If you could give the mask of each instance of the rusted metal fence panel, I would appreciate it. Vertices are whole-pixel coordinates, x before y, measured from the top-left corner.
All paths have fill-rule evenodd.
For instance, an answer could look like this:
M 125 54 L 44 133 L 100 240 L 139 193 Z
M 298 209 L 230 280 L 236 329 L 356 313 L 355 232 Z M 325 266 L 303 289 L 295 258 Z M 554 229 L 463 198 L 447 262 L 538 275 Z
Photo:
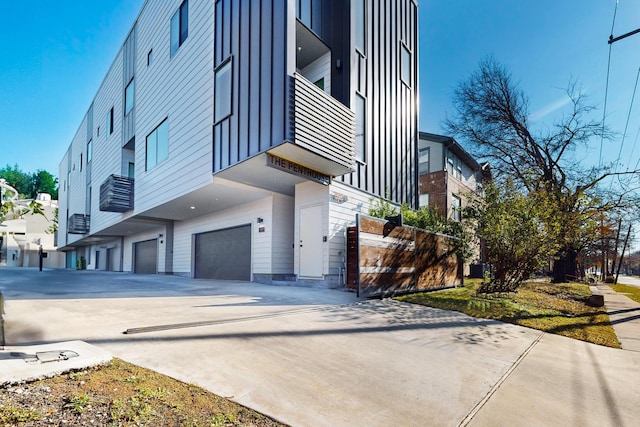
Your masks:
M 406 226 L 398 226 L 384 220 L 357 214 L 355 227 L 350 227 L 347 231 L 347 287 L 358 291 L 358 295 L 369 297 L 391 295 L 461 285 L 463 282 L 461 261 L 455 252 L 452 243 L 454 238 Z

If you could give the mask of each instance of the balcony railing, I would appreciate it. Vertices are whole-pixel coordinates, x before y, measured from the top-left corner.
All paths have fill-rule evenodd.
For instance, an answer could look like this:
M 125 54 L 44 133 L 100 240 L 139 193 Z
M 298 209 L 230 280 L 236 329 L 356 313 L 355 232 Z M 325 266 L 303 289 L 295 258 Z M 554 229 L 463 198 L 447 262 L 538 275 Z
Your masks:
M 122 176 L 115 175 L 111 175 L 100 185 L 100 211 L 115 212 L 126 212 L 134 208 L 134 179 Z
M 68 227 L 67 232 L 70 234 L 85 234 L 89 233 L 90 229 L 90 215 L 78 214 L 74 214 L 69 217 L 68 222 Z
M 294 122 L 294 143 L 326 158 L 340 165 L 345 169 L 344 173 L 354 170 L 355 158 L 355 114 L 340 102 L 296 72 L 292 79 L 294 86 L 293 108 Z

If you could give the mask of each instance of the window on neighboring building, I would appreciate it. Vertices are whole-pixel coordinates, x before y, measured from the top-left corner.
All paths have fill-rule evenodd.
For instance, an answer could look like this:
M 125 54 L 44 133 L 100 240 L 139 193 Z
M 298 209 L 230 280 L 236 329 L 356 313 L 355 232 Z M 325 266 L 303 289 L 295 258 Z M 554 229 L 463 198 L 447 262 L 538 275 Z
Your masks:
M 449 174 L 453 175 L 454 173 L 454 160 L 451 154 L 449 154 L 447 158 L 447 169 L 449 173 Z
M 166 118 L 162 123 L 155 128 L 146 138 L 146 171 L 152 168 L 163 160 L 168 156 L 168 122 Z
M 429 156 L 430 152 L 429 147 L 424 147 L 419 149 L 419 154 L 418 158 L 419 164 L 419 173 L 420 175 L 429 173 Z
M 232 61 L 230 57 L 215 70 L 215 84 L 214 91 L 215 96 L 214 101 L 214 122 L 216 123 L 231 115 L 232 111 Z
M 150 49 L 147 56 L 147 66 L 150 66 L 152 64 L 153 60 L 153 49 Z
M 452 219 L 456 221 L 460 221 L 461 219 L 461 198 L 455 195 L 452 195 L 451 215 L 450 213 L 451 219 Z
M 456 178 L 459 178 L 457 179 L 462 180 L 462 168 L 460 164 L 460 162 L 458 162 L 458 164 L 456 166 Z
M 355 0 L 355 7 L 355 48 L 363 54 L 366 55 L 366 11 L 365 0 Z
M 419 206 L 420 208 L 429 206 L 429 193 L 424 193 L 426 194 L 420 194 L 419 197 Z
M 92 138 L 87 144 L 87 151 L 86 160 L 88 165 L 92 160 L 92 158 L 93 152 L 92 154 L 93 149 L 93 145 Z
M 355 99 L 355 159 L 364 163 L 366 156 L 366 99 L 359 94 L 356 94 Z
M 188 0 L 184 0 L 171 19 L 170 52 L 172 58 L 188 37 Z
M 407 86 L 411 87 L 411 81 L 412 74 L 411 63 L 411 54 L 409 50 L 404 43 L 401 43 L 401 47 L 400 51 L 401 57 L 401 79 Z
M 114 129 L 114 107 L 112 107 L 109 111 L 107 115 L 106 128 L 106 137 L 108 137 L 113 133 Z
M 135 101 L 135 80 L 132 78 L 125 90 L 125 116 L 129 114 L 134 107 Z

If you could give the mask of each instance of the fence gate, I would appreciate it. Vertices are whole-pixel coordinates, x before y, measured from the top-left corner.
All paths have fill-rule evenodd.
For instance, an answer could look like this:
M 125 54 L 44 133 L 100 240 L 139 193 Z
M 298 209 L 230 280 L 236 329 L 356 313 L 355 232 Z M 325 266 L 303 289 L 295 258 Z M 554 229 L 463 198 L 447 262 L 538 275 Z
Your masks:
M 356 226 L 347 228 L 347 287 L 358 291 L 358 296 L 375 297 L 449 287 L 463 284 L 462 263 L 454 250 L 453 237 L 434 233 L 412 227 L 395 225 L 388 221 L 357 214 L 356 219 Z

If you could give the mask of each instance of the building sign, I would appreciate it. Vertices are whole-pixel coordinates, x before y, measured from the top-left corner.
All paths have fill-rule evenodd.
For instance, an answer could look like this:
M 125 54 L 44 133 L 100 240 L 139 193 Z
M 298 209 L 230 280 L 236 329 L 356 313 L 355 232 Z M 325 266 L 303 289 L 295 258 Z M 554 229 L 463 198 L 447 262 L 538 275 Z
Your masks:
M 267 153 L 267 166 L 275 168 L 286 172 L 292 174 L 320 183 L 324 185 L 328 185 L 332 182 L 330 176 L 311 169 L 307 167 L 283 158 Z

